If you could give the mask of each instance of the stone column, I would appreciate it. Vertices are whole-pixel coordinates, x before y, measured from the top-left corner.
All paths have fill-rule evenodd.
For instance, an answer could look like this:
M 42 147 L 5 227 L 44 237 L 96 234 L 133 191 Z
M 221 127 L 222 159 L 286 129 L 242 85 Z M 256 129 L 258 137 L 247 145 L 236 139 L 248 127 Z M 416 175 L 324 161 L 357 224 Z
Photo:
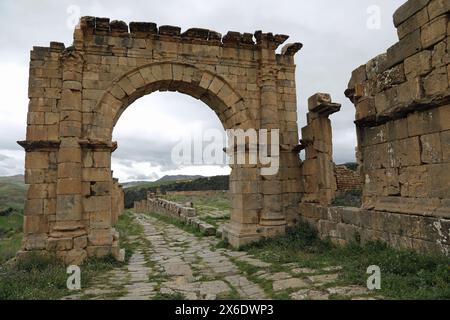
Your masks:
M 58 167 L 57 184 L 56 221 L 50 234 L 48 249 L 57 251 L 58 256 L 68 263 L 80 263 L 86 256 L 87 239 L 86 234 L 86 227 L 83 221 L 82 209 L 81 156 L 81 149 L 79 142 L 82 132 L 82 115 L 81 111 L 82 103 L 82 86 L 83 56 L 77 52 L 67 49 L 63 57 L 63 79 L 61 99 L 58 104 L 60 112 L 59 126 L 60 146 L 58 153 Z
M 277 91 L 277 78 L 278 70 L 275 50 L 289 37 L 282 35 L 273 35 L 270 33 L 264 34 L 258 31 L 255 35 L 259 51 L 259 78 L 261 121 L 260 129 L 267 129 L 270 137 L 271 130 L 277 130 L 281 131 L 281 127 L 279 111 L 280 110 Z M 282 209 L 282 185 L 280 172 L 274 175 L 269 175 L 261 176 L 261 187 L 260 191 L 262 195 L 263 205 L 259 223 L 264 236 L 269 236 L 284 233 L 286 225 L 286 219 Z M 270 145 L 270 138 L 266 143 Z
M 103 257 L 112 254 L 116 257 L 119 253 L 118 234 L 112 227 L 116 220 L 115 202 L 114 185 L 111 169 L 111 154 L 117 147 L 116 143 L 100 141 L 83 140 L 79 142 L 83 149 L 82 175 L 84 216 L 88 225 L 88 246 L 87 248 L 88 256 Z
M 307 121 L 308 125 L 302 129 L 302 144 L 306 152 L 306 158 L 302 165 L 302 174 L 305 179 L 305 188 L 306 193 L 303 199 L 303 202 L 319 203 L 325 206 L 330 205 L 335 196 L 336 188 L 336 182 L 334 172 L 332 141 L 332 132 L 331 123 L 328 117 L 332 114 L 340 110 L 341 104 L 333 103 L 329 94 L 318 93 L 309 98 L 308 103 L 309 112 L 307 116 Z
M 261 235 L 258 229 L 258 225 L 260 214 L 262 207 L 262 195 L 258 192 L 259 186 L 259 168 L 255 165 L 231 164 L 232 171 L 230 175 L 230 198 L 232 207 L 231 212 L 230 223 L 226 225 L 223 231 L 223 238 L 227 240 L 232 246 L 237 247 L 259 240 Z

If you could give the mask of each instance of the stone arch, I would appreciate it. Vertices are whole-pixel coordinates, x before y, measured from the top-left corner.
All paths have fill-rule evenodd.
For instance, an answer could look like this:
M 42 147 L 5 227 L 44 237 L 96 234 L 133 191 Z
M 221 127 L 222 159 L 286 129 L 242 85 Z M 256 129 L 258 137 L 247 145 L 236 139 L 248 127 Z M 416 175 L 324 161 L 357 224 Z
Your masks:
M 26 150 L 25 179 L 29 187 L 25 208 L 23 254 L 38 250 L 54 252 L 67 263 L 79 263 L 86 257 L 112 254 L 120 258 L 119 236 L 114 227 L 124 199 L 117 181 L 113 179 L 111 169 L 111 154 L 117 146 L 112 140 L 112 132 L 115 124 L 125 109 L 137 99 L 154 91 L 176 91 L 200 99 L 216 113 L 225 129 L 262 129 L 279 131 L 280 145 L 279 172 L 269 177 L 260 177 L 261 163 L 248 165 L 232 165 L 230 184 L 232 207 L 230 222 L 224 230 L 224 238 L 237 247 L 265 237 L 283 233 L 286 226 L 298 220 L 298 203 L 304 191 L 298 156 L 293 151 L 298 144 L 298 133 L 294 55 L 302 48 L 300 43 L 288 44 L 277 54 L 276 49 L 287 40 L 288 36 L 261 32 L 249 33 L 229 32 L 224 36 L 212 30 L 192 28 L 181 33 L 181 28 L 172 26 L 158 26 L 154 23 L 111 21 L 107 18 L 83 17 L 74 32 L 73 46 L 66 48 L 63 43 L 52 42 L 49 47 L 34 47 L 31 53 L 29 91 L 29 106 L 26 141 L 19 142 Z
M 86 131 L 87 139 L 106 140 L 111 140 L 113 128 L 123 112 L 135 101 L 141 97 L 156 91 L 174 91 L 186 94 L 202 101 L 214 111 L 226 129 L 241 127 L 253 127 L 254 121 L 245 107 L 244 99 L 224 78 L 207 70 L 201 70 L 194 66 L 189 64 L 174 62 L 157 62 L 138 67 L 117 78 L 105 92 L 97 104 L 93 112 L 93 119 Z

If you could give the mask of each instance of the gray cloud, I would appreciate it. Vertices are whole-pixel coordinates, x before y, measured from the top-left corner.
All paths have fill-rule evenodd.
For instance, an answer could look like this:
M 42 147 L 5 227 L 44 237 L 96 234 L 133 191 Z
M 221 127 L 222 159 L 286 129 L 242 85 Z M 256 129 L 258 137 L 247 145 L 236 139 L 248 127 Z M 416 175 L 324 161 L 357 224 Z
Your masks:
M 307 98 L 316 92 L 330 92 L 334 100 L 343 104 L 342 111 L 332 116 L 334 147 L 334 155 L 336 162 L 354 161 L 356 138 L 354 126 L 354 107 L 343 95 L 352 70 L 380 53 L 398 40 L 392 22 L 392 14 L 405 0 L 352 0 L 334 1 L 328 0 L 304 1 L 272 0 L 250 1 L 235 0 L 225 1 L 207 1 L 199 0 L 183 1 L 167 0 L 163 2 L 152 0 L 140 0 L 125 2 L 119 0 L 97 1 L 87 1 L 63 0 L 59 1 L 3 0 L 0 4 L 0 72 L 9 76 L 0 81 L 2 93 L 0 127 L 0 149 L 19 152 L 20 148 L 14 141 L 24 139 L 26 123 L 28 63 L 30 49 L 35 45 L 46 46 L 51 41 L 59 41 L 71 45 L 73 31 L 66 26 L 69 15 L 67 11 L 70 5 L 78 5 L 82 15 L 104 16 L 125 21 L 153 21 L 162 24 L 178 25 L 184 29 L 191 27 L 205 27 L 225 34 L 228 30 L 251 32 L 259 30 L 290 35 L 290 41 L 301 41 L 305 46 L 296 58 L 297 68 L 298 113 L 299 127 L 306 124 Z M 170 151 L 174 143 L 172 131 L 179 131 L 180 126 L 194 122 L 205 128 L 223 128 L 212 111 L 201 102 L 178 95 L 162 95 L 154 99 L 153 94 L 134 103 L 119 121 L 114 135 L 120 146 L 114 156 L 124 164 L 128 160 L 129 164 L 147 162 L 154 166 L 171 169 Z M 368 6 L 377 5 L 381 8 L 381 30 L 369 30 L 366 26 Z M 0 164 L 0 174 L 22 173 L 19 167 L 5 163 L 4 158 Z M 146 112 L 139 113 L 140 108 L 145 108 Z M 148 121 L 157 117 L 160 121 Z M 132 118 L 136 112 L 141 116 Z M 139 132 L 133 135 L 133 129 Z M 152 176 L 151 172 L 144 175 Z M 23 151 L 19 154 L 23 158 Z

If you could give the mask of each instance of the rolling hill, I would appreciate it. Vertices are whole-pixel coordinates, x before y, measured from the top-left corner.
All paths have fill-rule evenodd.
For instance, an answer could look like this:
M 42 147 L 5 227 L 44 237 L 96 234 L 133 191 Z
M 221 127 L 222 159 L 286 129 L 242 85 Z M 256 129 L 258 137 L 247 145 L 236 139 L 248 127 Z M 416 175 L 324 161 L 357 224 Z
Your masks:
M 4 177 L 0 177 L 0 213 L 7 211 L 13 211 L 22 212 L 24 206 L 24 202 L 26 198 L 27 187 L 24 182 L 24 175 L 15 175 L 17 176 Z

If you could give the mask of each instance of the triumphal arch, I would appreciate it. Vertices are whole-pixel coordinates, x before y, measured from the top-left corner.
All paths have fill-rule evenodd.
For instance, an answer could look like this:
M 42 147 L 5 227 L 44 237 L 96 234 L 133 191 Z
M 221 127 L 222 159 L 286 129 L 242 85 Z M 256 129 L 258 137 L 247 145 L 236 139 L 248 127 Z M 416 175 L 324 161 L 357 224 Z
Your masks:
M 232 165 L 230 188 L 232 205 L 231 220 L 224 232 L 231 245 L 239 246 L 264 237 L 283 233 L 287 225 L 294 223 L 301 194 L 300 160 L 295 148 L 298 144 L 297 112 L 294 56 L 303 46 L 299 43 L 284 44 L 289 36 L 261 32 L 249 33 L 229 32 L 224 36 L 211 30 L 196 28 L 185 30 L 172 26 L 158 26 L 153 23 L 111 21 L 106 18 L 83 17 L 74 32 L 73 46 L 67 47 L 62 43 L 52 42 L 49 47 L 34 47 L 31 53 L 29 80 L 29 104 L 26 141 L 18 142 L 26 151 L 26 182 L 29 186 L 25 209 L 24 242 L 21 254 L 38 250 L 54 252 L 67 263 L 81 261 L 90 256 L 120 255 L 119 235 L 113 227 L 123 206 L 123 194 L 111 171 L 111 154 L 118 146 L 112 139 L 113 129 L 121 114 L 136 100 L 155 91 L 174 91 L 200 99 L 216 113 L 225 129 L 279 129 L 280 166 L 276 175 L 266 176 L 260 175 L 261 164 Z M 170 135 L 170 123 L 166 127 Z

